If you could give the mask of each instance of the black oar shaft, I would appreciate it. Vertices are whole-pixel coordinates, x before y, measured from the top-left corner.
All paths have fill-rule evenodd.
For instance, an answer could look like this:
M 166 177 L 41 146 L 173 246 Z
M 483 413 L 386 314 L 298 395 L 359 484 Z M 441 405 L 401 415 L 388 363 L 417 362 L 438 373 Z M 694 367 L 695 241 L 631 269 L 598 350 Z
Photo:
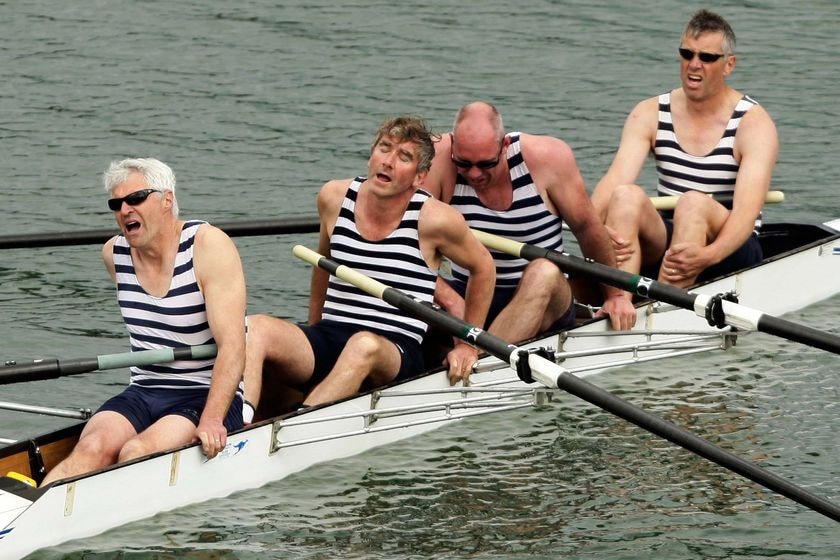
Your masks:
M 528 244 L 521 244 L 517 255 L 527 260 L 533 260 L 539 258 L 544 258 L 562 267 L 564 271 L 592 278 L 599 282 L 645 297 L 649 297 L 661 301 L 686 309 L 693 309 L 696 296 L 676 287 L 633 274 L 593 261 Z M 484 243 L 486 233 L 479 237 Z
M 11 361 L 0 367 L 0 384 L 52 379 L 64 376 L 86 373 L 98 370 L 113 369 L 134 366 L 143 366 L 180 360 L 201 359 L 213 358 L 216 354 L 217 348 L 215 344 L 138 351 L 113 354 L 106 354 L 95 357 L 63 359 L 41 359 L 22 364 Z
M 769 315 L 763 315 L 758 319 L 757 330 L 762 332 L 831 352 L 840 355 L 840 337 L 830 333 Z
M 70 359 L 66 360 L 52 359 L 39 360 L 24 364 L 11 364 L 0 367 L 0 384 L 42 380 L 58 378 L 62 376 L 93 371 L 98 368 L 98 358 L 83 358 L 81 359 Z
M 101 244 L 119 232 L 112 228 L 101 229 L 72 232 L 53 232 L 34 234 L 24 234 L 0 235 L 0 249 L 49 247 L 94 244 Z M 223 230 L 231 237 L 265 235 L 277 235 L 318 232 L 319 222 L 318 215 L 292 218 L 264 219 L 238 221 L 212 222 L 216 226 Z
M 707 309 L 713 296 L 689 292 L 677 287 L 601 264 L 587 259 L 532 245 L 518 242 L 484 232 L 473 230 L 477 238 L 488 247 L 530 260 L 544 258 L 554 263 L 567 272 L 576 273 L 594 280 L 644 297 L 653 299 L 695 312 L 699 316 L 709 319 Z M 840 336 L 769 315 L 730 301 L 722 300 L 718 302 L 725 323 L 743 329 L 753 329 L 834 353 L 840 354 Z
M 528 363 L 535 377 L 544 384 L 564 390 L 669 441 L 799 503 L 836 521 L 840 521 L 840 507 L 756 465 L 720 448 L 701 438 L 573 375 L 556 364 L 534 354 L 527 354 Z M 516 367 L 520 349 L 435 307 L 417 300 L 394 288 L 389 287 L 346 266 L 341 265 L 302 246 L 296 246 L 293 250 L 295 255 L 338 276 L 365 291 L 451 335 L 467 341 Z

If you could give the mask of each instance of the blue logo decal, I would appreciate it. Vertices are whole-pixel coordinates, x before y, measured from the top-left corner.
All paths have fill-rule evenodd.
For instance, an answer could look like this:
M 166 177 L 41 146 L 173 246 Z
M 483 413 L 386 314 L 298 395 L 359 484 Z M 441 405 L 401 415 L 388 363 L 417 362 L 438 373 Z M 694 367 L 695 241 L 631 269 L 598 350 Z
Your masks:
M 218 454 L 214 459 L 224 459 L 229 458 L 238 454 L 244 449 L 249 440 L 245 439 L 246 440 L 241 440 L 235 444 L 228 441 L 225 446 Z M 210 460 L 205 456 L 203 460 L 205 463 Z

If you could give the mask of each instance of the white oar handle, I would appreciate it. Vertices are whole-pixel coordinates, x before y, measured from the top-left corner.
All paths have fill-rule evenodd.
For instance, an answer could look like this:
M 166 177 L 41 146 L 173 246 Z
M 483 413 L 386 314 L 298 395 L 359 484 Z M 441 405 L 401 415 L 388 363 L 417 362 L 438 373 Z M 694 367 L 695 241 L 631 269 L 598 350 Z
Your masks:
M 661 196 L 651 197 L 650 199 L 654 206 L 658 210 L 673 210 L 680 197 L 681 196 L 676 195 L 672 196 Z M 776 190 L 768 191 L 768 192 L 765 198 L 765 203 L 781 203 L 786 199 L 783 191 Z M 714 197 L 713 194 L 709 194 L 710 197 Z
M 389 287 L 382 283 L 343 265 L 332 266 L 334 262 L 327 259 L 318 253 L 302 245 L 295 245 L 293 248 L 293 255 L 314 266 L 324 268 L 336 276 L 358 287 L 364 291 L 382 299 L 384 291 Z
M 473 234 L 485 247 L 519 257 L 524 243 L 518 242 L 505 237 L 492 234 L 471 228 Z

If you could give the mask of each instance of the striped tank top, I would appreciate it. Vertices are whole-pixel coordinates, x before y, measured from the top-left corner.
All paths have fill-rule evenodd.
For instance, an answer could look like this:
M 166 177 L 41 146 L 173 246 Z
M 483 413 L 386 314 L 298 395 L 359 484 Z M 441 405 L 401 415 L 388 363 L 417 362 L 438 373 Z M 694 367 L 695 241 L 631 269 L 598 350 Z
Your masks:
M 509 208 L 502 211 L 492 210 L 483 205 L 474 189 L 468 185 L 463 177 L 458 174 L 450 204 L 462 213 L 471 228 L 506 237 L 519 242 L 532 244 L 563 252 L 562 218 L 549 211 L 538 191 L 522 156 L 519 132 L 509 133 L 510 142 L 506 154 L 513 191 L 513 199 Z M 497 288 L 516 288 L 529 261 L 494 250 L 489 250 L 496 264 Z M 452 274 L 455 280 L 465 284 L 468 275 L 466 270 L 452 262 Z
M 199 289 L 193 264 L 194 239 L 198 228 L 206 222 L 198 221 L 185 222 L 182 230 L 171 283 L 167 294 L 160 298 L 148 294 L 140 284 L 136 275 L 128 243 L 123 236 L 118 236 L 113 249 L 118 301 L 123 318 L 129 334 L 132 351 L 215 343 L 207 319 L 204 298 Z M 192 388 L 209 386 L 214 359 L 199 360 L 183 360 L 162 364 L 131 368 L 130 383 L 138 386 L 160 388 Z
M 336 262 L 350 267 L 389 286 L 402 291 L 415 299 L 425 302 L 433 302 L 437 273 L 429 268 L 420 250 L 418 235 L 418 225 L 420 210 L 430 195 L 421 189 L 414 193 L 398 226 L 385 238 L 380 241 L 371 242 L 363 238 L 355 225 L 355 205 L 361 184 L 365 179 L 359 176 L 349 186 L 337 219 L 330 241 L 330 256 Z M 322 319 L 359 325 L 379 334 L 398 333 L 409 337 L 420 343 L 427 328 L 426 323 L 409 316 L 377 297 L 368 294 L 339 278 L 330 275 Z
M 659 96 L 659 119 L 654 149 L 657 170 L 659 178 L 658 191 L 661 195 L 678 195 L 690 190 L 694 190 L 706 193 L 725 193 L 730 194 L 734 191 L 739 165 L 734 156 L 734 145 L 737 129 L 744 114 L 757 103 L 746 95 L 739 100 L 717 145 L 705 156 L 696 156 L 686 153 L 679 144 L 674 129 L 670 105 L 670 92 Z

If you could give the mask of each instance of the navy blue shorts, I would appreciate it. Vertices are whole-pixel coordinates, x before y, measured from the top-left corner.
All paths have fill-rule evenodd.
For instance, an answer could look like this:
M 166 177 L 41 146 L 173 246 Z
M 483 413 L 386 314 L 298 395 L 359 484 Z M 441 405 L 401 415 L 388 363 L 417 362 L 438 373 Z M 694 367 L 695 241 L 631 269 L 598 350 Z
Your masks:
M 308 391 L 323 380 L 333 368 L 338 358 L 350 338 L 358 332 L 372 332 L 389 340 L 396 346 L 401 356 L 401 364 L 395 380 L 400 380 L 415 376 L 424 371 L 425 367 L 420 344 L 410 337 L 396 333 L 373 331 L 369 327 L 328 320 L 323 320 L 313 325 L 298 325 L 308 339 L 313 351 L 315 362 L 313 375 L 302 390 Z
M 516 288 L 496 287 L 490 305 L 484 327 L 485 329 L 489 327 L 500 313 L 510 302 L 513 298 Z M 574 301 L 568 308 L 549 328 L 548 331 L 565 330 L 576 326 Z M 465 297 L 466 291 L 466 284 L 455 280 L 446 280 L 451 287 L 463 297 Z
M 707 268 L 698 276 L 697 281 L 701 282 L 712 279 L 743 269 L 763 261 L 763 252 L 757 234 L 754 232 L 743 245 L 730 255 L 720 262 Z M 662 262 L 661 258 L 656 264 L 643 267 L 641 274 L 656 279 L 658 275 Z M 663 217 L 667 233 L 666 247 L 670 246 L 673 233 L 673 219 Z
M 124 391 L 106 401 L 97 411 L 112 411 L 121 414 L 131 423 L 135 430 L 139 434 L 161 418 L 168 415 L 176 415 L 185 417 L 197 426 L 209 392 L 208 388 L 175 389 L 169 388 L 152 388 L 130 385 Z M 242 428 L 243 424 L 242 413 L 242 396 L 236 393 L 223 423 L 228 432 Z

